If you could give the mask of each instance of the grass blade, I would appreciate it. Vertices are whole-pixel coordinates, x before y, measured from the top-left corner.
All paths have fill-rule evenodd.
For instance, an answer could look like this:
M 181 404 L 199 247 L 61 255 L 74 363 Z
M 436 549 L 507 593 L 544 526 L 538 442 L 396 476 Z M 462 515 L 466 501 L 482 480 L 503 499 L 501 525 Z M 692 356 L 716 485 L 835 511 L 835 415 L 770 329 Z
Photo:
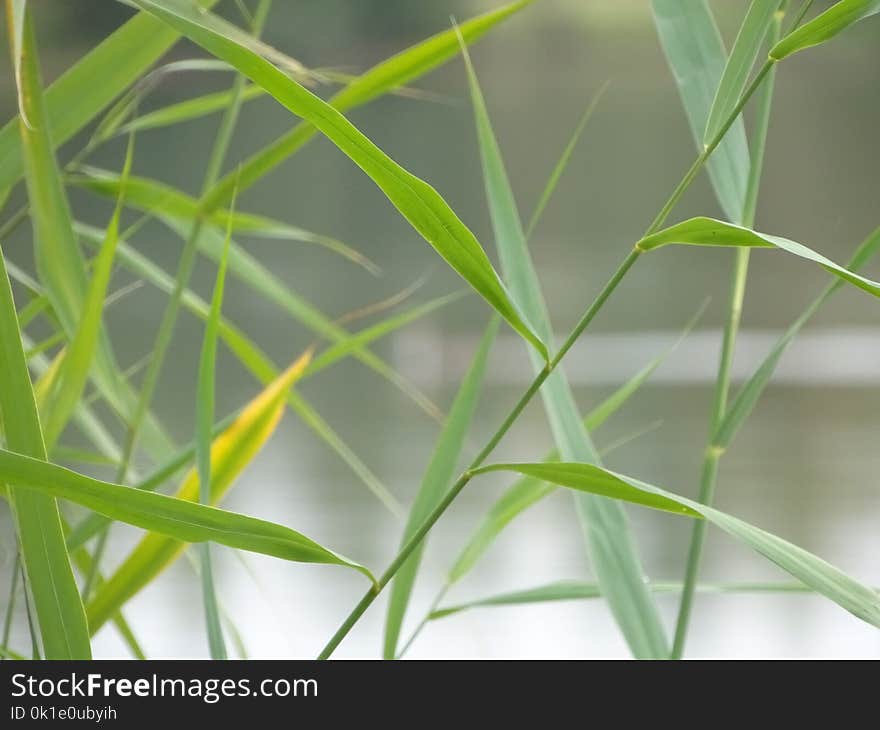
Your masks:
M 207 217 L 207 221 L 217 227 L 224 228 L 228 225 L 235 232 L 270 238 L 314 244 L 328 249 L 361 266 L 375 275 L 381 273 L 379 267 L 359 252 L 340 241 L 329 236 L 318 234 L 259 215 L 216 209 Z M 198 201 L 171 186 L 144 177 L 131 177 L 126 184 L 126 203 L 149 213 L 171 216 L 192 225 L 197 219 L 205 225 Z M 67 182 L 106 196 L 118 197 L 122 183 L 120 176 L 108 171 L 88 166 L 80 166 L 78 174 L 66 176 Z
M 710 109 L 707 124 L 703 138 L 703 143 L 708 143 L 722 128 L 724 121 L 733 110 L 745 89 L 750 72 L 760 52 L 761 46 L 770 26 L 774 15 L 779 10 L 780 0 L 752 0 L 732 48 Z
M 352 81 L 330 99 L 330 104 L 340 112 L 345 112 L 368 103 L 421 77 L 458 55 L 459 43 L 455 32 L 450 29 L 430 37 L 378 64 Z M 242 189 L 248 188 L 300 149 L 319 131 L 308 122 L 303 122 L 243 163 L 235 176 L 227 174 L 205 199 L 205 208 L 209 210 L 228 201 L 236 184 Z M 468 44 L 476 42 L 496 25 L 530 4 L 534 0 L 517 0 L 497 9 L 471 19 L 461 24 L 460 31 Z
M 211 450 L 214 410 L 216 360 L 218 333 L 224 293 L 225 279 L 231 235 L 231 216 L 227 226 L 225 247 L 217 272 L 209 315 L 206 324 L 199 365 L 197 385 L 195 453 L 199 486 L 198 498 L 199 504 L 210 504 L 212 491 Z M 200 573 L 209 647 L 212 659 L 226 659 L 227 655 L 214 583 L 210 544 L 206 543 L 200 549 Z
M 829 284 L 823 291 L 792 324 L 780 338 L 750 378 L 742 387 L 733 400 L 713 439 L 714 444 L 723 449 L 727 448 L 753 409 L 771 378 L 779 361 L 787 348 L 807 322 L 824 303 L 827 299 L 844 285 L 842 279 Z M 850 270 L 858 270 L 880 250 L 880 228 L 878 228 L 860 245 L 847 267 Z
M 452 483 L 465 439 L 478 403 L 488 356 L 498 328 L 498 320 L 494 317 L 486 329 L 468 372 L 462 382 L 449 413 L 448 420 L 438 438 L 419 490 L 411 507 L 401 542 L 405 544 L 439 502 Z M 398 641 L 425 545 L 424 540 L 399 570 L 393 580 L 386 618 L 383 655 L 385 659 L 393 659 L 397 656 Z
M 45 96 L 48 131 L 55 145 L 62 145 L 97 116 L 119 94 L 133 83 L 177 41 L 179 34 L 147 13 L 139 13 L 104 40 L 69 69 L 46 89 Z M 14 185 L 24 175 L 24 162 L 18 128 L 18 120 L 14 119 L 0 129 L 0 190 Z M 208 8 L 216 4 L 217 0 L 199 0 L 200 6 Z
M 644 575 L 622 507 L 611 501 L 580 495 L 576 503 L 593 564 L 613 614 L 635 656 L 641 658 L 657 658 L 666 655 L 667 645 L 660 617 L 645 586 Z M 489 207 L 502 267 L 512 292 L 522 309 L 535 325 L 541 339 L 549 344 L 552 339 L 552 328 L 537 276 L 533 266 L 500 150 L 493 132 L 484 100 L 466 48 L 462 46 L 470 83 Z M 546 413 L 559 451 L 565 459 L 599 462 L 591 437 L 583 425 L 570 387 L 562 370 L 555 370 L 548 378 L 541 391 Z M 530 351 L 533 368 L 539 374 L 544 364 Z
M 57 505 L 53 497 L 20 489 L 17 480 L 0 476 L 0 482 L 6 484 L 21 548 L 21 553 L 29 588 L 34 600 L 44 654 L 49 659 L 88 659 L 91 655 L 89 636 L 82 604 L 66 549 Z M 5 269 L 4 258 L 0 251 L 0 361 L 4 373 L 0 380 L 0 406 L 6 446 L 36 459 L 45 459 L 46 455 L 37 409 L 26 364 L 12 296 L 11 286 Z
M 210 504 L 218 504 L 241 472 L 253 459 L 274 431 L 282 415 L 288 391 L 301 376 L 311 357 L 311 351 L 307 351 L 280 376 L 255 397 L 228 428 L 214 440 L 211 449 L 211 461 Z M 143 538 L 117 570 L 96 593 L 92 601 L 87 607 L 90 626 L 93 633 L 129 599 L 146 585 L 184 551 L 184 544 L 166 535 L 150 534 Z M 187 502 L 198 502 L 200 480 L 197 470 L 191 470 L 185 478 L 176 494 L 176 499 Z M 149 494 L 141 490 L 134 490 L 141 494 Z
M 730 247 L 759 248 L 777 248 L 799 257 L 818 264 L 834 275 L 875 296 L 880 298 L 880 284 L 855 273 L 800 243 L 781 237 L 754 231 L 748 228 L 706 217 L 696 217 L 672 226 L 644 238 L 637 244 L 637 248 L 643 251 L 649 251 L 671 244 Z
M 519 313 L 475 236 L 461 221 L 434 188 L 400 166 L 352 125 L 342 114 L 257 54 L 246 40 L 235 34 L 223 33 L 207 19 L 214 17 L 175 0 L 133 0 L 138 7 L 147 10 L 177 29 L 213 55 L 226 61 L 265 90 L 293 113 L 311 122 L 372 179 L 398 210 L 452 268 L 469 284 L 525 339 L 530 342 L 546 361 L 548 357 L 547 348 Z
M 833 601 L 854 615 L 872 625 L 880 627 L 880 595 L 859 583 L 822 559 L 780 538 L 723 512 L 633 478 L 617 474 L 593 465 L 574 463 L 551 464 L 496 464 L 474 470 L 473 475 L 495 471 L 512 471 L 537 477 L 575 490 L 615 497 L 636 504 L 691 517 L 702 517 L 767 558 L 812 589 Z
M 678 87 L 694 139 L 700 151 L 704 149 L 704 132 L 707 128 L 709 113 L 726 65 L 726 54 L 722 40 L 706 0 L 653 0 L 652 7 L 660 41 Z M 740 115 L 734 123 L 707 162 L 709 177 L 721 207 L 728 218 L 735 221 L 741 220 L 745 201 L 749 171 L 749 156 L 744 125 Z
M 790 33 L 776 44 L 770 51 L 770 59 L 781 60 L 801 50 L 821 44 L 833 38 L 851 25 L 870 16 L 880 12 L 880 0 L 840 0 L 822 14 Z

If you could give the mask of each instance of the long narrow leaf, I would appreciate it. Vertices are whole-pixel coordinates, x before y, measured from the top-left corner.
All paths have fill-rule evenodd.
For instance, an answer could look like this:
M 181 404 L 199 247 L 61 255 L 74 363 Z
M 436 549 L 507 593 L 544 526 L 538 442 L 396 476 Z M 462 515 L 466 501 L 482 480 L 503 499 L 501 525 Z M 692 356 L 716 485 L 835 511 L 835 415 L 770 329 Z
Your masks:
M 498 320 L 494 318 L 487 328 L 478 348 L 468 372 L 462 382 L 449 413 L 448 419 L 438 439 L 418 492 L 411 508 L 401 541 L 404 545 L 412 536 L 440 501 L 451 485 L 469 427 L 478 403 L 488 356 L 498 328 Z M 393 660 L 397 654 L 398 641 L 425 545 L 424 540 L 397 572 L 393 581 L 385 623 L 384 658 Z
M 758 232 L 744 227 L 706 217 L 697 217 L 662 230 L 641 240 L 636 246 L 643 251 L 649 251 L 670 244 L 731 247 L 766 248 L 777 248 L 799 257 L 818 264 L 834 275 L 875 296 L 880 298 L 880 283 L 863 277 L 832 261 L 823 255 L 797 242 L 777 236 Z
M 495 464 L 475 470 L 474 474 L 496 471 L 511 471 L 532 476 L 580 491 L 609 496 L 636 504 L 691 517 L 702 517 L 767 558 L 812 589 L 825 596 L 861 619 L 880 628 L 880 594 L 863 585 L 820 558 L 778 537 L 728 514 L 628 476 L 621 475 L 593 465 L 576 463 L 557 463 L 553 464 Z
M 851 25 L 870 16 L 880 12 L 880 0 L 841 0 L 826 11 L 780 40 L 770 51 L 770 58 L 780 60 L 801 50 L 821 44 L 833 38 Z
M 727 57 L 722 40 L 706 0 L 653 0 L 652 7 L 660 41 L 678 86 L 692 134 L 699 150 L 703 151 L 703 140 L 711 107 L 724 71 Z M 741 220 L 744 206 L 750 165 L 744 125 L 740 115 L 707 162 L 710 180 L 722 209 L 730 220 Z
M 644 575 L 622 507 L 611 501 L 580 495 L 576 503 L 589 548 L 591 559 L 611 609 L 634 655 L 641 658 L 662 658 L 668 651 L 663 627 L 650 593 L 646 590 Z M 466 49 L 462 43 L 462 49 L 469 77 L 491 218 L 504 273 L 517 302 L 536 327 L 540 337 L 550 345 L 552 338 L 552 328 L 534 267 L 532 263 L 513 194 L 480 88 Z M 562 370 L 557 368 L 547 379 L 541 391 L 546 412 L 559 452 L 567 459 L 598 463 L 599 459 L 589 434 L 583 425 L 573 394 Z M 533 367 L 537 373 L 544 365 L 530 350 Z
M 512 301 L 475 236 L 456 215 L 434 188 L 399 165 L 365 136 L 339 112 L 260 56 L 239 35 L 222 33 L 209 19 L 214 17 L 178 0 L 132 0 L 139 7 L 152 13 L 216 56 L 228 62 L 265 90 L 293 113 L 311 122 L 372 179 L 397 209 L 450 266 L 467 282 L 524 338 L 532 344 L 546 361 L 548 357 L 547 348 L 523 318 Z

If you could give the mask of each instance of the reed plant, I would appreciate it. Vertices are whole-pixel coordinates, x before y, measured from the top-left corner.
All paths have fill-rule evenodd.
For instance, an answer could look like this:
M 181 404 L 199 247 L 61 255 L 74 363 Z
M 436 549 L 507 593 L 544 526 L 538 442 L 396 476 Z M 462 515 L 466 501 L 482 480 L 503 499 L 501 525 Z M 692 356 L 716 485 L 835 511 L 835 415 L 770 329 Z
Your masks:
M 225 659 L 238 635 L 213 578 L 210 543 L 290 561 L 339 566 L 362 574 L 366 592 L 353 608 L 339 607 L 340 626 L 318 655 L 328 659 L 378 597 L 389 588 L 381 656 L 398 659 L 433 621 L 475 607 L 577 599 L 604 600 L 634 658 L 681 658 L 698 592 L 763 591 L 817 593 L 867 623 L 880 627 L 880 596 L 820 557 L 713 506 L 719 463 L 770 381 L 782 354 L 814 313 L 842 286 L 861 289 L 865 306 L 878 306 L 880 284 L 860 273 L 880 246 L 880 229 L 868 235 L 845 265 L 789 238 L 754 228 L 777 69 L 789 57 L 843 36 L 847 28 L 880 12 L 879 0 L 840 0 L 821 12 L 783 0 L 743 1 L 741 26 L 728 52 L 706 0 L 653 0 L 650 8 L 694 138 L 695 157 L 639 239 L 620 253 L 620 265 L 588 302 L 572 331 L 559 345 L 529 245 L 603 91 L 597 89 L 530 213 L 519 210 L 469 47 L 534 4 L 519 0 L 457 23 L 355 76 L 311 68 L 259 38 L 272 10 L 270 0 L 222 4 L 214 0 L 127 0 L 136 13 L 48 86 L 41 79 L 39 35 L 28 0 L 5 0 L 12 72 L 19 113 L 0 130 L 0 207 L 22 182 L 27 203 L 3 213 L 0 242 L 29 222 L 36 270 L 25 272 L 0 255 L 0 485 L 15 527 L 18 552 L 4 601 L 3 656 L 89 659 L 93 634 L 112 622 L 135 657 L 145 654 L 125 616 L 126 605 L 181 557 L 190 557 L 203 597 L 206 652 Z M 321 134 L 363 173 L 487 308 L 485 331 L 447 414 L 370 348 L 375 342 L 457 300 L 462 292 L 404 308 L 409 292 L 335 320 L 310 303 L 234 240 L 237 235 L 264 236 L 318 246 L 370 272 L 377 266 L 357 250 L 335 238 L 241 209 L 237 198 Z M 689 485 L 662 486 L 606 468 L 591 433 L 635 395 L 668 353 L 661 353 L 586 415 L 581 412 L 562 366 L 569 351 L 610 302 L 633 267 L 647 268 L 670 245 L 732 249 L 731 286 L 711 415 L 698 496 L 688 498 Z M 374 571 L 289 527 L 224 509 L 223 500 L 289 410 L 327 444 L 385 507 L 403 520 L 399 550 L 384 570 Z M 457 58 L 463 59 L 495 248 L 480 241 L 435 188 L 385 153 L 345 115 L 385 94 L 410 94 L 421 76 Z M 346 357 L 364 364 L 439 423 L 439 435 L 412 504 L 404 506 L 295 387 Z M 569 491 L 596 581 L 553 583 L 458 604 L 445 603 L 448 591 L 469 573 L 508 524 L 559 487 Z M 831 281 L 774 346 L 738 392 L 731 388 L 731 371 L 753 249 L 769 249 L 823 268 Z M 429 610 L 418 620 L 407 620 L 423 552 L 432 528 L 471 483 L 499 471 L 513 480 L 454 558 Z M 137 135 L 216 114 L 220 119 L 198 197 L 136 173 Z M 142 378 L 120 367 L 103 321 L 116 266 L 168 297 Z M 496 334 L 502 326 L 520 339 L 534 378 L 490 437 L 460 471 Z M 175 445 L 152 403 L 183 311 L 205 323 L 192 407 L 196 425 L 190 444 Z M 232 278 L 314 335 L 291 365 L 280 366 L 222 312 L 227 278 Z M 680 582 L 648 579 L 626 511 L 626 504 L 676 514 L 691 539 Z M 706 531 L 711 524 L 777 565 L 791 582 L 704 584 L 699 578 Z M 243 104 L 267 95 L 292 114 L 289 130 L 242 161 L 228 159 Z M 494 463 L 494 451 L 538 393 L 556 448 L 540 460 Z M 144 100 L 169 76 L 219 70 L 235 73 L 229 89 L 142 112 Z M 223 345 L 260 384 L 257 393 L 232 414 L 215 417 L 216 363 Z M 131 245 L 149 220 L 164 224 L 182 243 L 176 270 L 168 272 Z M 686 190 L 706 172 L 723 216 L 670 221 Z M 111 199 L 114 210 L 102 228 L 79 221 L 69 196 L 74 189 Z M 142 539 L 107 573 L 106 549 L 109 531 L 117 521 L 146 531 Z M 217 272 L 210 302 L 189 286 L 198 260 L 213 261 Z M 118 137 L 127 141 L 118 171 L 95 167 L 92 155 Z M 680 594 L 678 618 L 671 634 L 655 603 L 660 592 Z M 28 609 L 30 648 L 10 644 L 18 600 Z M 163 56 L 183 38 L 203 51 L 198 57 L 163 63 Z M 368 327 L 350 327 L 361 316 L 380 312 L 383 319 Z M 113 469 L 111 482 L 96 478 L 89 466 Z M 87 140 L 71 155 L 65 142 Z M 123 229 L 128 210 L 140 216 Z M 753 105 L 749 126 L 742 112 Z

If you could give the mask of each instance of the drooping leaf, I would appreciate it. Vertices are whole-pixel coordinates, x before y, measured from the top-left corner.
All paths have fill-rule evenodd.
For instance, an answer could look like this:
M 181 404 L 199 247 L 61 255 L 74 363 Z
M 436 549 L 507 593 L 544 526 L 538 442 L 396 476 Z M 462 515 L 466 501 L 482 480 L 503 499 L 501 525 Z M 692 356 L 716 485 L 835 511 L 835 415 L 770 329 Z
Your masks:
M 752 0 L 746 14 L 728 58 L 710 110 L 707 124 L 703 137 L 703 143 L 708 144 L 720 131 L 725 121 L 735 108 L 747 84 L 750 72 L 760 52 L 761 46 L 780 4 L 779 0 Z
M 880 12 L 880 0 L 839 0 L 830 8 L 809 22 L 798 28 L 779 41 L 770 51 L 770 59 L 781 60 L 801 50 L 821 44 L 833 38 L 851 25 L 870 16 Z
M 777 248 L 799 257 L 818 264 L 836 276 L 880 298 L 880 283 L 876 282 L 854 273 L 817 252 L 797 242 L 777 236 L 758 232 L 744 227 L 706 217 L 698 217 L 681 222 L 642 239 L 636 246 L 645 252 L 670 244 L 731 247 L 766 248 Z
M 482 296 L 523 337 L 532 344 L 546 361 L 548 357 L 547 348 L 518 311 L 477 239 L 452 210 L 434 188 L 399 165 L 364 135 L 338 111 L 259 55 L 248 40 L 217 25 L 212 14 L 199 11 L 189 4 L 175 0 L 133 0 L 137 6 L 154 14 L 217 57 L 227 61 L 292 112 L 313 124 L 372 179 L 398 210 L 452 268 Z
M 576 504 L 589 549 L 590 557 L 612 612 L 634 655 L 641 658 L 662 658 L 668 652 L 664 630 L 652 598 L 645 587 L 644 575 L 624 512 L 618 503 L 578 494 Z M 536 328 L 540 338 L 548 344 L 552 344 L 552 328 L 536 272 L 532 263 L 513 194 L 480 87 L 466 48 L 462 42 L 462 51 L 468 72 L 487 195 L 492 222 L 504 274 L 517 303 Z M 598 463 L 599 459 L 588 431 L 584 428 L 573 394 L 562 369 L 558 368 L 548 376 L 541 390 L 546 412 L 557 447 L 563 458 Z M 536 374 L 544 367 L 540 359 L 530 349 L 529 354 Z M 528 505 L 528 499 L 518 503 Z
M 709 117 L 709 112 L 724 71 L 727 57 L 722 40 L 706 0 L 653 0 L 652 7 L 660 41 L 678 86 L 689 124 L 699 151 L 703 152 L 704 144 L 703 139 Z M 729 220 L 740 221 L 742 216 L 749 173 L 749 156 L 744 125 L 741 116 L 734 123 L 707 162 L 710 180 L 722 209 Z
M 469 369 L 459 388 L 445 425 L 438 438 L 418 492 L 413 502 L 401 540 L 402 545 L 407 543 L 452 486 L 463 445 L 478 403 L 488 356 L 498 328 L 498 320 L 493 318 L 486 330 Z M 386 618 L 383 656 L 388 660 L 396 657 L 400 634 L 426 542 L 423 540 L 397 572 L 393 580 Z
M 53 497 L 20 489 L 17 480 L 0 475 L 0 483 L 6 485 L 24 564 L 28 584 L 35 606 L 44 655 L 51 659 L 89 659 L 91 654 L 88 629 L 83 608 L 66 549 L 57 505 Z M 3 254 L 0 250 L 0 363 L 2 370 L 0 381 L 0 416 L 6 446 L 36 459 L 46 459 L 46 453 L 35 400 L 26 364 L 9 280 L 5 268 Z
M 880 628 L 880 594 L 863 585 L 820 558 L 774 535 L 723 512 L 631 477 L 618 474 L 590 464 L 568 463 L 551 464 L 494 464 L 475 470 L 474 475 L 494 471 L 511 471 L 532 476 L 580 491 L 609 496 L 636 504 L 691 517 L 702 517 L 770 560 L 813 590 L 825 596 L 861 619 Z
M 238 476 L 257 454 L 274 431 L 282 415 L 288 391 L 300 377 L 311 357 L 310 349 L 252 400 L 236 419 L 221 435 L 214 439 L 211 449 L 211 470 L 210 504 L 218 504 Z M 168 534 L 147 534 L 118 568 L 96 592 L 87 609 L 90 627 L 93 633 L 129 599 L 144 587 L 159 573 L 180 556 L 186 545 Z M 198 502 L 199 478 L 197 470 L 191 470 L 174 497 L 185 502 Z M 144 495 L 151 494 L 140 490 L 132 490 Z

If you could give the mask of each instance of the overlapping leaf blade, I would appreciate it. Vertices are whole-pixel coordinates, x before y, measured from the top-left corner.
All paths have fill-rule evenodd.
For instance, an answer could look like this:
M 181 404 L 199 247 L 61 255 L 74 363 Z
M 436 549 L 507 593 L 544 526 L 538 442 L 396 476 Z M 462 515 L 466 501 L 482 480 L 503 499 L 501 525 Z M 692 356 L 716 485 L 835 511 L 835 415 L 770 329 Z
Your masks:
M 812 20 L 789 34 L 778 42 L 770 51 L 770 58 L 781 60 L 801 50 L 818 45 L 830 40 L 850 26 L 863 19 L 880 12 L 880 0 L 840 0 L 830 8 Z

